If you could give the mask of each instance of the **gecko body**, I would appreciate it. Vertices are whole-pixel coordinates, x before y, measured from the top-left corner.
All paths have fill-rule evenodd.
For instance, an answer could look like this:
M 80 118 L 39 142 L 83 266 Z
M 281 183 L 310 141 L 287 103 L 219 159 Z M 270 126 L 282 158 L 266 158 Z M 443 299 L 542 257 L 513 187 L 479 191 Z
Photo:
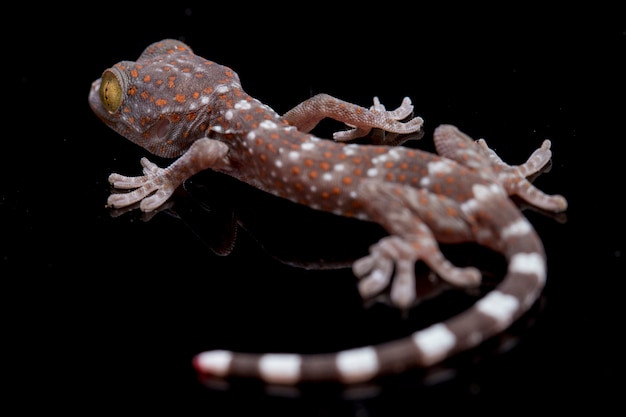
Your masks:
M 378 345 L 320 354 L 274 353 L 258 354 L 217 350 L 200 353 L 192 360 L 196 370 L 203 374 L 259 378 L 269 383 L 284 384 L 329 380 L 356 383 L 411 367 L 432 365 L 460 351 L 469 349 L 506 328 L 532 305 L 543 288 L 546 275 L 545 253 L 538 235 L 508 196 L 514 195 L 545 210 L 559 213 L 568 207 L 563 196 L 543 194 L 525 178 L 539 172 L 552 158 L 548 139 L 522 165 L 508 166 L 481 140 L 475 141 L 452 125 L 441 125 L 433 131 L 437 154 L 406 147 L 348 143 L 377 129 L 394 134 L 408 134 L 422 131 L 423 119 L 412 116 L 413 106 L 407 97 L 396 110 L 388 111 L 375 99 L 373 107 L 365 108 L 320 93 L 281 115 L 243 91 L 238 75 L 232 69 L 195 55 L 185 43 L 168 39 L 149 45 L 136 61 L 123 61 L 106 70 L 92 85 L 88 103 L 97 116 L 118 133 L 156 155 L 175 160 L 164 169 L 142 157 L 143 175 L 134 177 L 112 173 L 108 179 L 114 187 L 129 192 L 112 194 L 107 202 L 110 207 L 125 207 L 139 202 L 141 210 L 152 211 L 162 205 L 185 180 L 205 169 L 223 172 L 270 193 L 313 208 L 381 224 L 389 234 L 371 247 L 369 254 L 352 264 L 360 292 L 366 298 L 390 288 L 391 300 L 400 308 L 408 308 L 415 300 L 415 262 L 423 261 L 443 280 L 463 288 L 480 285 L 481 276 L 477 268 L 453 266 L 440 251 L 438 243 L 475 242 L 502 254 L 509 264 L 502 282 L 467 310 L 443 322 L 432 325 L 403 338 Z M 345 123 L 350 129 L 336 133 L 333 140 L 324 140 L 310 133 L 320 120 L 329 117 Z

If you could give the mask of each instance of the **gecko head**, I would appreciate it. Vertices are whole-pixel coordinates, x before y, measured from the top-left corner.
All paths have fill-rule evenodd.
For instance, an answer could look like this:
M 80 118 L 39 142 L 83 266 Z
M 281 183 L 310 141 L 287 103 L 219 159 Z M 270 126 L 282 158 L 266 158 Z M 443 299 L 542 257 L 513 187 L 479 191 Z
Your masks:
M 92 111 L 106 124 L 122 136 L 158 156 L 170 158 L 179 156 L 197 139 L 205 135 L 208 110 L 211 100 L 202 83 L 210 81 L 205 79 L 207 61 L 198 59 L 184 43 L 172 40 L 165 40 L 154 44 L 145 49 L 137 61 L 122 61 L 105 70 L 100 77 L 92 83 L 88 99 Z

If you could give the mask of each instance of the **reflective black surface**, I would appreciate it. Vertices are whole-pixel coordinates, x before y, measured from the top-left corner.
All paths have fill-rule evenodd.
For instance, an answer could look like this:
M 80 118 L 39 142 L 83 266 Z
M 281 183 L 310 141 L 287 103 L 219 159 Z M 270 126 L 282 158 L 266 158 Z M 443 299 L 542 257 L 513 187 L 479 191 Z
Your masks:
M 610 11 L 547 15 L 544 10 L 496 11 L 493 18 L 474 18 L 470 11 L 365 9 L 345 15 L 334 9 L 273 11 L 267 6 L 199 6 L 183 2 L 159 10 L 156 4 L 89 7 L 69 12 L 61 8 L 7 11 L 7 18 L 18 22 L 16 35 L 5 41 L 5 96 L 0 209 L 0 274 L 2 278 L 8 395 L 22 409 L 91 415 L 98 411 L 113 413 L 198 415 L 382 416 L 427 414 L 454 409 L 473 411 L 550 407 L 555 410 L 588 407 L 599 411 L 616 405 L 622 392 L 624 263 L 623 168 L 626 24 Z M 548 283 L 540 302 L 505 334 L 426 373 L 418 370 L 349 391 L 337 386 L 306 386 L 296 393 L 238 380 L 227 386 L 218 381 L 199 381 L 190 365 L 192 355 L 211 348 L 318 352 L 386 340 L 412 331 L 471 303 L 477 296 L 424 285 L 424 302 L 404 315 L 382 303 L 362 304 L 349 265 L 383 234 L 377 226 L 318 213 L 262 193 L 221 174 L 206 173 L 189 182 L 167 209 L 148 217 L 137 211 L 112 212 L 105 208 L 109 173 L 139 174 L 139 157 L 149 156 L 102 124 L 86 105 L 90 83 L 119 60 L 134 60 L 148 44 L 166 37 L 182 39 L 199 54 L 237 70 L 246 91 L 281 113 L 314 94 L 324 92 L 368 107 L 374 95 L 391 109 L 408 95 L 425 121 L 425 136 L 404 145 L 432 151 L 432 130 L 441 123 L 452 123 L 475 138 L 483 137 L 509 163 L 521 163 L 547 138 L 552 141 L 552 169 L 534 181 L 545 192 L 563 194 L 571 205 L 565 216 L 554 218 L 532 210 L 524 210 L 543 240 L 548 256 Z M 486 273 L 486 291 L 504 267 L 499 256 L 470 245 L 444 248 L 453 261 L 473 263 Z M 327 137 L 338 125 L 322 123 L 316 133 Z M 33 13 L 46 23 L 34 23 Z

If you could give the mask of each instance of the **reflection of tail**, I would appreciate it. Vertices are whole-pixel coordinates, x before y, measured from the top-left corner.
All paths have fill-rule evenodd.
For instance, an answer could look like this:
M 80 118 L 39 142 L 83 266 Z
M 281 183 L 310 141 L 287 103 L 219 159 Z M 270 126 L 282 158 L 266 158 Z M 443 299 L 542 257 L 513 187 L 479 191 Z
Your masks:
M 519 215 L 516 220 L 502 228 L 499 235 L 508 265 L 508 269 L 504 278 L 496 288 L 477 301 L 473 306 L 456 316 L 418 331 L 406 337 L 377 345 L 361 347 L 334 353 L 312 354 L 305 355 L 285 353 L 252 354 L 218 350 L 203 352 L 195 357 L 193 363 L 198 372 L 219 377 L 242 377 L 257 378 L 273 384 L 296 384 L 300 382 L 337 380 L 347 384 L 364 382 L 383 374 L 396 373 L 408 368 L 433 365 L 456 353 L 473 347 L 502 331 L 532 306 L 543 288 L 546 272 L 546 265 L 543 247 L 533 228 L 523 216 Z

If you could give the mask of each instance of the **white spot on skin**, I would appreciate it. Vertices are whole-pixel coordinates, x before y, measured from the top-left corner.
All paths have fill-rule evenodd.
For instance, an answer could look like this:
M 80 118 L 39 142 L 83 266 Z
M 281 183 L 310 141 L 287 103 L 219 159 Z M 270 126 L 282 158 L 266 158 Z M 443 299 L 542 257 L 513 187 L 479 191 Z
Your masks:
M 226 93 L 230 90 L 228 86 L 223 84 L 218 86 L 217 86 L 215 90 L 215 93 L 221 94 Z
M 345 153 L 347 156 L 351 156 L 355 154 L 357 151 L 357 146 L 352 144 L 348 145 L 347 144 L 344 148 Z
M 216 350 L 199 353 L 196 358 L 196 366 L 202 371 L 213 375 L 222 377 L 227 375 L 232 359 L 232 353 L 224 350 Z
M 532 231 L 532 227 L 528 221 L 522 218 L 521 218 L 506 227 L 502 230 L 502 238 L 506 239 L 512 236 L 520 236 L 525 235 Z
M 494 290 L 476 303 L 477 309 L 484 314 L 489 316 L 496 320 L 501 327 L 505 327 L 512 322 L 514 313 L 519 309 L 519 301 L 515 297 L 508 295 L 496 290 Z
M 373 177 L 377 176 L 378 172 L 379 171 L 375 168 L 369 168 L 367 172 L 367 176 L 372 177 Z
M 278 158 L 275 162 L 276 167 L 281 168 L 283 165 L 282 161 L 279 159 Z
M 345 166 L 342 164 L 338 164 L 334 166 L 334 170 L 340 172 L 344 171 L 345 170 Z
M 480 184 L 474 184 L 472 187 L 472 191 L 475 198 L 479 201 L 484 201 L 489 199 L 492 198 L 492 193 L 488 187 L 484 185 Z
M 301 144 L 301 149 L 306 151 L 313 150 L 315 147 L 316 146 L 312 143 L 308 142 Z
M 231 120 L 232 120 L 234 114 L 233 113 L 231 110 L 228 110 L 225 114 L 225 119 L 230 121 Z
M 475 211 L 479 209 L 479 205 L 476 199 L 470 199 L 460 205 L 461 210 L 465 213 L 470 214 L 474 213 Z
M 337 356 L 336 365 L 343 382 L 356 382 L 368 380 L 376 374 L 379 368 L 377 355 L 375 349 L 371 347 L 364 347 L 340 352 Z
M 247 139 L 251 141 L 254 140 L 255 140 L 256 136 L 257 135 L 253 132 L 249 132 L 247 136 Z
M 235 109 L 243 110 L 247 110 L 251 108 L 251 106 L 249 102 L 245 100 L 238 101 L 234 106 Z
M 509 271 L 522 274 L 533 274 L 537 276 L 542 284 L 545 282 L 545 278 L 546 272 L 543 257 L 537 253 L 519 253 L 512 256 L 510 262 Z
M 301 363 L 302 361 L 300 356 L 296 354 L 266 354 L 261 357 L 259 364 L 259 371 L 262 377 L 266 382 L 273 383 L 291 384 L 299 382 L 300 377 Z
M 397 149 L 393 148 L 388 153 L 393 159 L 397 160 L 401 158 L 402 156 L 400 152 Z
M 265 120 L 259 124 L 260 127 L 266 129 L 276 129 L 277 127 L 276 123 L 273 122 L 269 120 Z
M 432 364 L 444 358 L 447 354 L 456 344 L 456 337 L 443 323 L 438 323 L 413 334 L 413 341 L 418 348 L 423 352 L 426 364 Z
M 288 155 L 290 160 L 297 160 L 300 156 L 299 152 L 293 151 L 291 151 Z
M 333 175 L 330 173 L 324 173 L 322 177 L 325 181 L 331 181 L 333 179 Z
M 210 129 L 215 132 L 220 133 L 224 132 L 222 127 L 218 125 L 215 125 L 210 128 Z
M 422 177 L 420 180 L 420 187 L 426 188 L 430 185 L 431 181 L 430 177 Z
M 351 190 L 349 194 L 351 198 L 356 199 L 358 195 L 356 191 L 353 190 L 352 192 Z
M 441 161 L 436 161 L 428 163 L 427 166 L 429 174 L 431 175 L 439 173 L 446 173 L 450 172 L 452 168 L 452 164 L 448 161 L 443 160 Z

